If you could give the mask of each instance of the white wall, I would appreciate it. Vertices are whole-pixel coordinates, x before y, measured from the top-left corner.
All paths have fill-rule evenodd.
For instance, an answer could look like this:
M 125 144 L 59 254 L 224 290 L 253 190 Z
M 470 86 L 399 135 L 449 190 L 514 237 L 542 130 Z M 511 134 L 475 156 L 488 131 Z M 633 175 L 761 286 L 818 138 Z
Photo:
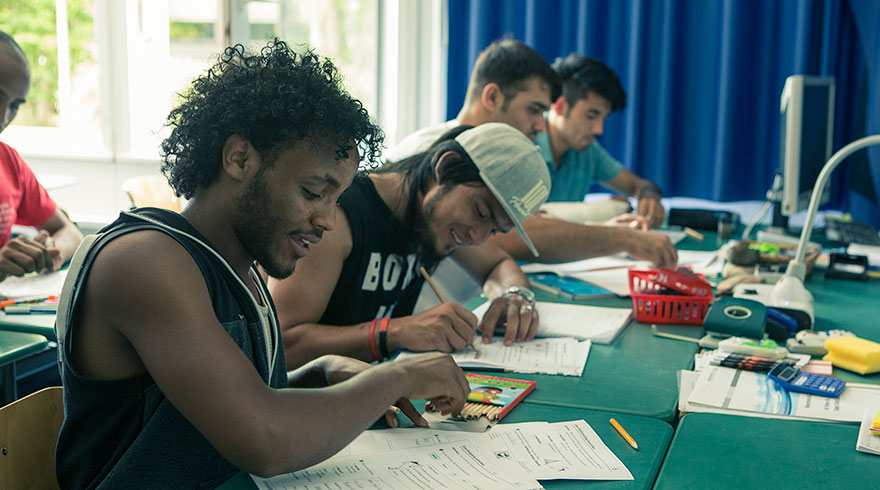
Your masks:
M 143 175 L 159 175 L 159 160 L 133 160 L 121 162 L 113 162 L 108 159 L 70 158 L 39 156 L 30 156 L 23 153 L 23 157 L 34 171 L 38 177 L 50 175 L 69 176 L 76 178 L 76 184 L 50 190 L 50 194 L 62 208 L 66 210 L 74 221 L 105 223 L 112 221 L 121 209 L 129 209 L 130 203 L 121 186 L 124 180 L 131 177 Z

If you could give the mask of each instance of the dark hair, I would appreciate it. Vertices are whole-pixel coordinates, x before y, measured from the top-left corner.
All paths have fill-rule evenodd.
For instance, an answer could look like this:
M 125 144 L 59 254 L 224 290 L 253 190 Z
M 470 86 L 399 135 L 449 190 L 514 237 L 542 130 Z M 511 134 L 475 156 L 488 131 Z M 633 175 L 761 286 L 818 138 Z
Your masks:
M 612 111 L 623 109 L 626 105 L 626 94 L 618 77 L 609 67 L 600 61 L 573 53 L 564 58 L 557 58 L 552 67 L 558 74 L 562 82 L 562 93 L 571 107 L 578 101 L 586 98 L 591 90 L 611 102 Z
M 220 174 L 223 147 L 230 135 L 239 135 L 249 141 L 270 166 L 280 152 L 297 142 L 308 138 L 312 144 L 329 143 L 336 146 L 336 159 L 346 159 L 354 143 L 360 149 L 362 161 L 374 167 L 380 154 L 384 135 L 371 119 L 360 101 L 353 98 L 342 88 L 340 74 L 329 59 L 323 59 L 307 48 L 303 54 L 294 53 L 286 43 L 276 39 L 261 49 L 259 54 L 246 54 L 241 44 L 226 48 L 206 74 L 194 80 L 181 105 L 171 111 L 166 124 L 172 128 L 171 134 L 161 145 L 163 161 L 161 169 L 178 195 L 190 198 L 198 188 L 210 185 Z
M 474 127 L 470 125 L 459 125 L 449 130 L 441 136 L 426 150 L 403 159 L 397 162 L 387 163 L 373 173 L 396 173 L 403 174 L 402 188 L 405 194 L 405 211 L 402 225 L 404 230 L 405 239 L 399 241 L 403 248 L 394 252 L 402 256 L 410 251 L 407 247 L 411 248 L 419 242 L 417 238 L 426 224 L 422 220 L 419 209 L 419 196 L 427 192 L 431 184 L 446 185 L 485 185 L 475 164 L 468 154 L 455 139 L 461 133 Z M 440 260 L 435 251 L 422 248 L 419 252 L 426 267 L 430 270 Z M 447 159 L 439 169 L 439 181 L 435 176 L 437 164 L 442 156 L 449 151 L 455 152 L 459 157 Z
M 560 95 L 560 81 L 558 75 L 541 56 L 532 48 L 518 41 L 510 39 L 496 40 L 480 53 L 475 63 L 472 73 L 466 98 L 465 105 L 469 105 L 480 97 L 483 89 L 488 83 L 496 83 L 504 96 L 505 100 L 502 110 L 506 110 L 506 106 L 520 91 L 525 90 L 524 84 L 528 79 L 536 76 L 550 85 L 551 100 L 555 101 Z
M 26 55 L 22 49 L 14 39 L 13 37 L 4 31 L 0 30 L 0 46 L 7 46 L 12 49 L 14 53 L 18 54 L 25 67 L 29 67 L 29 64 Z

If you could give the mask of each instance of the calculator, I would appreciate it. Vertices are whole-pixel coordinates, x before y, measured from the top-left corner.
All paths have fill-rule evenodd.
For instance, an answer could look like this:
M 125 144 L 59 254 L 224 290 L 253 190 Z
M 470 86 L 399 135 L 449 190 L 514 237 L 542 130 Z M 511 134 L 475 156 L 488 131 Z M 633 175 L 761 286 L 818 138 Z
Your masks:
M 797 392 L 826 397 L 839 397 L 845 387 L 845 383 L 842 379 L 808 373 L 801 373 L 799 369 L 790 364 L 782 363 L 774 367 L 767 375 L 781 386 L 790 391 Z

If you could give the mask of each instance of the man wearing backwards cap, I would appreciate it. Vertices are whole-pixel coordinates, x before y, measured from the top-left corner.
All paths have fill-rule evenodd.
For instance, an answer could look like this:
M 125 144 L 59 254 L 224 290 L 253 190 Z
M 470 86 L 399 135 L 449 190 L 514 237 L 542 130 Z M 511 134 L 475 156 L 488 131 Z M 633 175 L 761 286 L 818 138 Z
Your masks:
M 490 341 L 496 326 L 506 323 L 505 344 L 534 338 L 539 322 L 527 279 L 511 257 L 487 241 L 491 235 L 515 229 L 535 255 L 539 254 L 520 225 L 545 202 L 550 190 L 549 172 L 535 145 L 519 131 L 503 123 L 486 123 L 477 127 L 459 126 L 442 135 L 428 150 L 357 178 L 339 200 L 337 227 L 311 248 L 310 255 L 300 261 L 294 274 L 283 280 L 270 279 L 269 284 L 282 327 L 289 369 L 327 353 L 341 354 L 365 360 L 381 360 L 397 350 L 451 352 L 471 344 L 478 326 L 486 343 Z M 475 316 L 458 304 L 447 302 L 416 315 L 411 315 L 424 280 L 419 272 L 420 266 L 432 271 L 442 257 L 450 255 L 477 280 L 492 303 L 479 327 Z

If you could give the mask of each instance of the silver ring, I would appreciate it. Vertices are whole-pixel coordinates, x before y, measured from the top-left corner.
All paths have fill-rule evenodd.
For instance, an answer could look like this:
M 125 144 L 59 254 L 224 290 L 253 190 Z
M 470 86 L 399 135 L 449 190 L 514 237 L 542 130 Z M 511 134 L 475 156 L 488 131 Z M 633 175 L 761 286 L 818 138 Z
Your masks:
M 526 304 L 521 307 L 521 312 L 530 312 L 534 311 L 535 307 L 533 304 L 529 303 L 530 304 Z

